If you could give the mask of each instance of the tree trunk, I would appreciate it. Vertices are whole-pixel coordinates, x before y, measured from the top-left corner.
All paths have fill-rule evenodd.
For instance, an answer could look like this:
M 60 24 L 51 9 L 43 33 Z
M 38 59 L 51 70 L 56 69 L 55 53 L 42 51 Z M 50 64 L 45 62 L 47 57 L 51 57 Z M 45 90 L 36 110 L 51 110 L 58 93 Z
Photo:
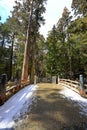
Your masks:
M 22 72 L 22 80 L 25 81 L 28 79 L 28 74 L 29 60 L 29 54 L 30 56 L 29 51 L 30 41 L 31 29 L 32 21 L 33 7 L 33 0 L 31 0 L 31 5 L 29 17 L 28 29 L 27 30 L 27 36 L 25 45 L 24 58 Z
M 36 51 L 36 32 L 35 33 L 34 37 L 33 42 L 32 55 L 32 62 L 31 71 L 31 75 L 30 82 L 33 83 L 34 83 L 34 78 L 35 72 L 36 71 L 35 68 L 36 57 L 35 59 Z M 36 30 L 35 28 L 35 32 Z
M 32 63 L 31 72 L 30 83 L 32 83 L 33 85 L 34 81 L 35 69 L 35 60 L 33 60 Z
M 13 34 L 12 39 L 11 51 L 10 60 L 10 67 L 9 71 L 10 69 L 9 74 L 9 80 L 11 80 L 12 76 L 12 71 L 13 67 L 12 64 L 13 56 L 13 52 L 14 40 L 14 35 L 16 34 Z

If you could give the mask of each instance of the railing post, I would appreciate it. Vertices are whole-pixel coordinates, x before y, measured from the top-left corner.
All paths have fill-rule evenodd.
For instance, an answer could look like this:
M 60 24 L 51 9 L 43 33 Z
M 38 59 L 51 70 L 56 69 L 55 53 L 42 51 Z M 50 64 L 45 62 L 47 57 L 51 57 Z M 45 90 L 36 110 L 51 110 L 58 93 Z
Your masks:
M 84 82 L 83 75 L 79 75 L 79 79 L 80 83 L 81 87 L 80 85 L 81 89 L 84 89 Z
M 6 88 L 7 76 L 6 74 L 2 74 L 1 76 L 1 80 L 0 91 L 1 97 L 4 103 L 6 96 Z
M 37 82 L 37 76 L 35 74 L 34 79 L 34 84 L 38 83 Z
M 59 75 L 58 74 L 57 81 L 59 84 L 60 80 Z
M 56 76 L 52 76 L 52 83 L 56 84 Z

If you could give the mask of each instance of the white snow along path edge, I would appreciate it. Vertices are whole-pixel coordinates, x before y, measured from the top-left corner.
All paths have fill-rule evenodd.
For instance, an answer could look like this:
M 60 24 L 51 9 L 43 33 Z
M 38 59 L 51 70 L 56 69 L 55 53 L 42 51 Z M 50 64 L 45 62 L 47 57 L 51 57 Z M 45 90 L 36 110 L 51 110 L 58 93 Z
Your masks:
M 18 92 L 14 95 L 2 106 L 0 106 L 0 129 L 11 128 L 15 125 L 14 119 L 19 117 L 20 115 L 20 113 L 22 113 L 26 111 L 27 111 L 27 107 L 31 106 L 32 105 L 32 101 L 35 100 L 31 97 L 33 97 L 33 93 L 36 91 L 37 87 L 37 85 L 30 85 L 26 87 Z
M 65 86 L 64 86 L 62 90 L 59 92 L 62 96 L 64 99 L 65 97 L 69 100 L 74 101 L 74 105 L 79 106 L 81 111 L 80 114 L 87 116 L 87 99 L 82 97 L 77 93 Z

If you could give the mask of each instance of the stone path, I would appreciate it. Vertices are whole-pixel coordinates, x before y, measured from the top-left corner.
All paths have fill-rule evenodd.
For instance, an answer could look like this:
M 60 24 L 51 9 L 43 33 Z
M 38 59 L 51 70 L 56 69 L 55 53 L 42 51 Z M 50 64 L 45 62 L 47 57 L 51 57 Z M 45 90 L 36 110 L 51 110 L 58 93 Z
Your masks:
M 36 102 L 34 102 L 32 106 L 31 111 L 29 111 L 25 117 L 27 117 L 28 118 L 24 118 L 22 123 L 21 125 L 18 121 L 16 128 L 16 130 L 86 130 L 87 126 L 86 121 L 87 121 L 87 117 L 83 116 L 79 114 L 80 110 L 78 106 L 77 108 L 73 103 L 73 102 L 68 101 L 65 97 L 65 99 L 58 93 L 63 87 L 58 85 L 52 84 L 38 84 L 39 88 L 38 86 L 37 93 L 35 94 L 36 98 Z

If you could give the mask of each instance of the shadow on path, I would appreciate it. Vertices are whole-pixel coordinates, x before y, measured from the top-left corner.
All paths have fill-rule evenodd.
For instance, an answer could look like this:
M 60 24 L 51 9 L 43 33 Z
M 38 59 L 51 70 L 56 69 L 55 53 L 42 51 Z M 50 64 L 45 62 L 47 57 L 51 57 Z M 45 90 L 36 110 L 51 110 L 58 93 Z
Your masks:
M 28 116 L 28 119 L 26 121 L 24 120 L 22 125 L 17 127 L 17 130 L 22 130 L 20 129 L 27 130 L 86 130 L 87 126 L 86 121 L 87 121 L 87 117 L 83 116 L 82 117 L 79 113 L 80 111 L 79 107 L 75 106 L 73 102 L 68 101 L 67 99 L 62 97 L 58 92 L 59 91 L 64 88 L 61 88 L 61 86 L 58 86 L 53 84 L 37 84 L 39 85 L 36 96 L 37 102 L 33 104 L 31 111 Z

